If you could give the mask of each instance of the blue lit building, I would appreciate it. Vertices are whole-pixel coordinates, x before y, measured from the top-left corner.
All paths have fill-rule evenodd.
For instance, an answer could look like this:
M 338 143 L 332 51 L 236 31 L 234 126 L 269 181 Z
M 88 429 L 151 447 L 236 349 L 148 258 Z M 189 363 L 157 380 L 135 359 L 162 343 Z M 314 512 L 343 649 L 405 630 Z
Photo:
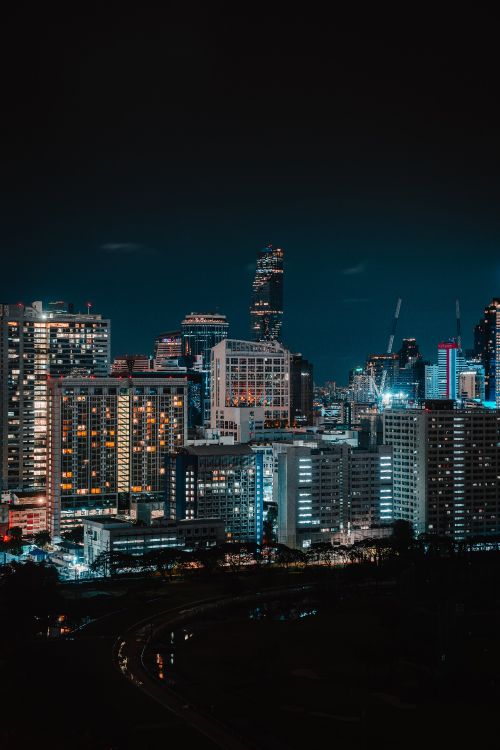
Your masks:
M 217 518 L 224 521 L 228 539 L 232 541 L 261 543 L 262 537 L 263 503 L 264 488 L 263 479 L 263 455 L 255 452 L 247 445 L 206 445 L 185 447 L 179 453 L 168 456 L 166 460 L 166 513 L 172 520 Z

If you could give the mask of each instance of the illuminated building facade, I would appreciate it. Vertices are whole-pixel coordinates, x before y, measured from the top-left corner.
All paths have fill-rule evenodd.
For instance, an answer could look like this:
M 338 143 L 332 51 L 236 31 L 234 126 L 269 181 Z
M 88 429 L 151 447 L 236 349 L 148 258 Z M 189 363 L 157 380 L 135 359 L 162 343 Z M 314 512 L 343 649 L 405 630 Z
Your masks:
M 203 413 L 205 423 L 210 424 L 210 373 L 211 349 L 229 336 L 229 324 L 225 315 L 214 313 L 191 313 L 185 317 L 182 323 L 182 351 L 184 356 L 196 358 L 201 357 L 203 377 Z
M 3 520 L 6 525 L 6 530 L 15 527 L 21 528 L 23 537 L 31 537 L 39 532 L 47 530 L 47 505 L 45 496 L 37 494 L 36 492 L 28 493 L 18 496 L 13 492 L 3 494 L 0 504 L 0 517 L 4 516 Z
M 31 306 L 19 305 L 0 305 L 0 488 L 5 489 L 26 490 L 44 487 L 46 482 L 47 384 L 47 378 L 65 376 L 76 372 L 83 375 L 107 376 L 110 360 L 110 321 L 95 314 L 81 315 L 54 310 L 44 311 L 42 302 L 34 302 Z
M 130 376 L 137 373 L 141 373 L 149 371 L 153 369 L 153 360 L 149 355 L 141 354 L 126 354 L 115 358 L 112 363 L 111 372 L 112 375 L 119 375 Z
M 149 552 L 164 549 L 193 549 L 213 546 L 225 541 L 224 525 L 219 519 L 197 520 L 182 520 L 178 523 L 166 523 L 150 526 L 139 526 L 118 518 L 107 518 L 91 517 L 83 521 L 84 533 L 84 556 L 85 564 L 90 566 L 102 552 L 120 553 L 135 556 L 143 556 Z
M 438 343 L 438 390 L 440 398 L 456 400 L 459 396 L 459 374 L 464 366 L 464 361 L 457 344 L 454 340 Z
M 224 522 L 228 540 L 259 543 L 262 538 L 263 492 L 263 456 L 246 445 L 206 445 L 187 447 L 166 459 L 167 482 L 166 487 L 166 502 L 170 509 L 170 518 L 180 520 L 218 518 Z
M 479 357 L 484 367 L 485 375 L 485 401 L 495 402 L 500 409 L 500 379 L 497 375 L 500 371 L 500 298 L 495 298 L 485 307 L 483 317 L 475 328 L 474 354 Z
M 49 381 L 48 460 L 48 508 L 51 533 L 55 536 L 79 523 L 85 516 L 99 514 L 116 514 L 118 508 L 128 510 L 131 497 L 145 495 L 152 499 L 163 494 L 165 456 L 183 445 L 186 439 L 187 419 L 187 381 L 180 379 L 158 377 L 112 378 L 69 378 Z
M 284 250 L 270 245 L 258 252 L 256 268 L 252 291 L 252 300 L 250 314 L 252 337 L 255 341 L 280 341 L 283 313 Z
M 182 356 L 182 338 L 181 331 L 168 331 L 160 334 L 155 341 L 154 351 L 155 369 L 159 369 L 166 360 L 170 360 L 177 359 Z
M 392 449 L 384 445 L 377 446 L 372 450 L 356 449 L 345 443 L 331 445 L 321 441 L 315 445 L 282 445 L 278 457 L 278 469 L 277 484 L 279 541 L 293 548 L 306 549 L 314 544 L 357 536 L 370 536 L 370 531 L 373 527 L 391 523 L 393 518 L 392 497 Z
M 500 484 L 497 479 L 500 474 L 500 414 L 495 410 L 478 408 L 472 409 L 454 409 L 452 400 L 427 401 L 423 410 L 388 411 L 384 413 L 384 442 L 393 446 L 394 498 L 394 517 L 410 521 L 417 532 L 429 532 L 461 539 L 470 536 L 500 532 Z
M 212 374 L 211 407 L 211 428 L 222 435 L 225 423 L 232 419 L 232 411 L 236 408 L 255 410 L 255 417 L 261 421 L 261 414 L 259 410 L 263 410 L 264 427 L 287 427 L 290 422 L 290 352 L 277 342 L 254 342 L 226 339 L 212 349 L 211 370 Z

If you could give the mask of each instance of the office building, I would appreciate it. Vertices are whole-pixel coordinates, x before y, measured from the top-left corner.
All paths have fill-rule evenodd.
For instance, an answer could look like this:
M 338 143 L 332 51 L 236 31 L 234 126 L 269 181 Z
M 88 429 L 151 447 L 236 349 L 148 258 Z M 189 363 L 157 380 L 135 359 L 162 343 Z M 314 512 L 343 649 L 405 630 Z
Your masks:
M 500 409 L 500 379 L 496 376 L 500 369 L 500 298 L 493 298 L 491 302 L 485 307 L 483 317 L 475 328 L 474 345 L 475 355 L 479 357 L 485 371 L 485 400 L 489 402 L 495 402 Z
M 438 343 L 438 390 L 440 398 L 456 400 L 459 395 L 459 374 L 464 366 L 464 361 L 456 341 L 454 340 Z
M 201 356 L 201 370 L 203 374 L 203 419 L 206 424 L 210 424 L 210 401 L 211 383 L 210 379 L 211 353 L 212 348 L 228 337 L 229 333 L 229 324 L 225 315 L 214 313 L 191 313 L 185 317 L 182 323 L 182 352 L 184 356 L 196 358 Z
M 107 376 L 110 363 L 110 322 L 97 314 L 77 314 L 56 310 L 44 310 L 42 302 L 35 302 L 30 306 L 0 304 L 0 488 L 19 490 L 44 488 L 46 481 L 47 379 L 74 374 L 100 376 Z
M 227 424 L 235 421 L 236 409 L 246 409 L 255 414 L 242 415 L 240 421 L 252 420 L 262 422 L 262 409 L 265 428 L 270 427 L 284 428 L 290 424 L 290 353 L 277 342 L 252 342 L 227 339 L 212 349 L 212 375 L 211 428 L 220 435 L 235 434 L 234 430 L 226 432 Z
M 258 252 L 256 268 L 252 290 L 252 298 L 250 314 L 252 337 L 255 341 L 280 341 L 283 315 L 283 293 L 284 253 L 282 249 L 269 245 Z
M 300 354 L 291 354 L 290 359 L 290 412 L 291 424 L 298 427 L 303 426 L 308 426 L 313 424 L 313 366 Z
M 483 364 L 472 363 L 471 361 L 466 361 L 464 368 L 459 374 L 459 399 L 475 400 L 483 402 L 485 399 L 485 376 Z
M 151 526 L 139 526 L 120 518 L 89 517 L 83 521 L 84 535 L 84 563 L 89 566 L 103 553 L 119 553 L 136 557 L 142 557 L 148 553 L 169 549 L 189 550 L 208 547 L 225 542 L 224 524 L 218 519 L 182 520 L 178 522 L 164 523 Z
M 430 365 L 425 365 L 425 399 L 436 399 L 440 397 L 439 380 L 439 367 L 435 364 Z
M 419 348 L 419 346 L 415 338 L 404 338 L 402 341 L 402 346 L 398 353 L 399 362 L 399 366 L 401 369 L 405 368 L 408 364 L 412 364 L 422 358 Z
M 142 495 L 152 500 L 162 496 L 164 489 L 164 459 L 167 454 L 181 447 L 186 440 L 187 384 L 184 379 L 139 376 L 135 378 L 68 378 L 49 381 L 48 438 L 49 442 L 47 495 L 50 529 L 53 536 L 59 536 L 62 531 L 80 523 L 85 516 L 100 514 L 114 515 L 120 510 L 129 511 L 131 497 Z
M 315 445 L 282 445 L 278 458 L 278 474 L 277 481 L 279 541 L 293 548 L 305 549 L 319 542 L 349 541 L 353 535 L 370 537 L 373 533 L 372 528 L 392 523 L 392 449 L 386 446 L 377 446 L 373 451 L 353 448 L 345 443 L 331 445 L 320 441 Z
M 47 516 L 47 505 L 45 495 L 35 492 L 27 492 L 21 495 L 11 492 L 6 492 L 2 494 L 0 505 L 0 525 L 5 526 L 5 531 L 12 528 L 16 527 L 21 529 L 23 538 L 33 537 L 37 533 L 48 529 Z
M 453 400 L 426 401 L 424 409 L 384 412 L 384 442 L 393 446 L 394 496 L 394 517 L 410 521 L 417 532 L 426 532 L 446 535 L 459 539 L 476 535 L 500 532 L 500 414 L 495 410 L 479 408 L 453 408 Z
M 199 519 L 218 518 L 223 520 L 228 538 L 233 541 L 248 542 L 260 542 L 262 537 L 263 495 L 263 459 L 261 454 L 256 453 L 247 445 L 207 445 L 186 447 L 176 454 L 166 457 L 166 500 L 171 519 Z
M 128 377 L 133 375 L 151 371 L 153 368 L 153 360 L 149 355 L 143 354 L 127 354 L 116 357 L 113 361 L 111 369 L 111 373 L 114 377 L 119 375 Z
M 155 341 L 154 348 L 154 353 L 155 369 L 161 368 L 164 362 L 170 360 L 175 360 L 182 356 L 182 335 L 180 330 L 164 332 L 158 335 Z

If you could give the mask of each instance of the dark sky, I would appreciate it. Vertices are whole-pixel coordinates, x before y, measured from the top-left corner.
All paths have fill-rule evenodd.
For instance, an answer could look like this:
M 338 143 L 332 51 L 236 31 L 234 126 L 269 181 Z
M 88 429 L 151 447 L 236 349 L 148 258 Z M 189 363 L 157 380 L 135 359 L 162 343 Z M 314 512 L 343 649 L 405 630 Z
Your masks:
M 417 337 L 426 356 L 434 357 L 437 341 L 454 334 L 454 300 L 460 297 L 466 346 L 485 303 L 500 291 L 498 60 L 495 29 L 445 26 L 402 24 L 397 33 L 342 24 L 271 22 L 250 18 L 183 23 L 152 13 L 127 14 L 118 9 L 50 18 L 19 11 L 4 19 L 2 33 L 2 167 L 3 180 L 0 301 L 70 299 L 83 309 L 86 299 L 113 320 L 113 352 L 149 351 L 157 331 L 176 327 L 185 312 L 215 308 L 228 315 L 234 337 L 248 337 L 248 306 L 255 253 L 266 243 L 281 245 L 286 251 L 285 343 L 314 361 L 317 381 L 332 377 L 344 382 L 349 368 L 386 345 L 396 298 L 403 297 L 399 334 Z

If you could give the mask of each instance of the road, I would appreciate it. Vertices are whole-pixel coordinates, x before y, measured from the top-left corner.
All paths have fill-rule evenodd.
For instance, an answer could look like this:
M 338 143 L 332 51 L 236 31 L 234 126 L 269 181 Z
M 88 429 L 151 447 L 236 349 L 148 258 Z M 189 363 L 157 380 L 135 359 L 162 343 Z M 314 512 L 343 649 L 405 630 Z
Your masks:
M 189 604 L 187 608 L 182 606 L 170 609 L 140 620 L 116 640 L 113 651 L 113 660 L 118 670 L 136 687 L 220 748 L 224 750 L 256 750 L 256 746 L 246 738 L 238 735 L 211 716 L 188 704 L 181 696 L 164 684 L 159 682 L 148 670 L 146 656 L 151 642 L 162 632 L 167 629 L 176 628 L 198 616 L 224 607 L 273 598 L 277 596 L 292 595 L 310 590 L 311 586 L 296 586 L 265 590 L 261 592 L 233 597 L 200 600 Z

